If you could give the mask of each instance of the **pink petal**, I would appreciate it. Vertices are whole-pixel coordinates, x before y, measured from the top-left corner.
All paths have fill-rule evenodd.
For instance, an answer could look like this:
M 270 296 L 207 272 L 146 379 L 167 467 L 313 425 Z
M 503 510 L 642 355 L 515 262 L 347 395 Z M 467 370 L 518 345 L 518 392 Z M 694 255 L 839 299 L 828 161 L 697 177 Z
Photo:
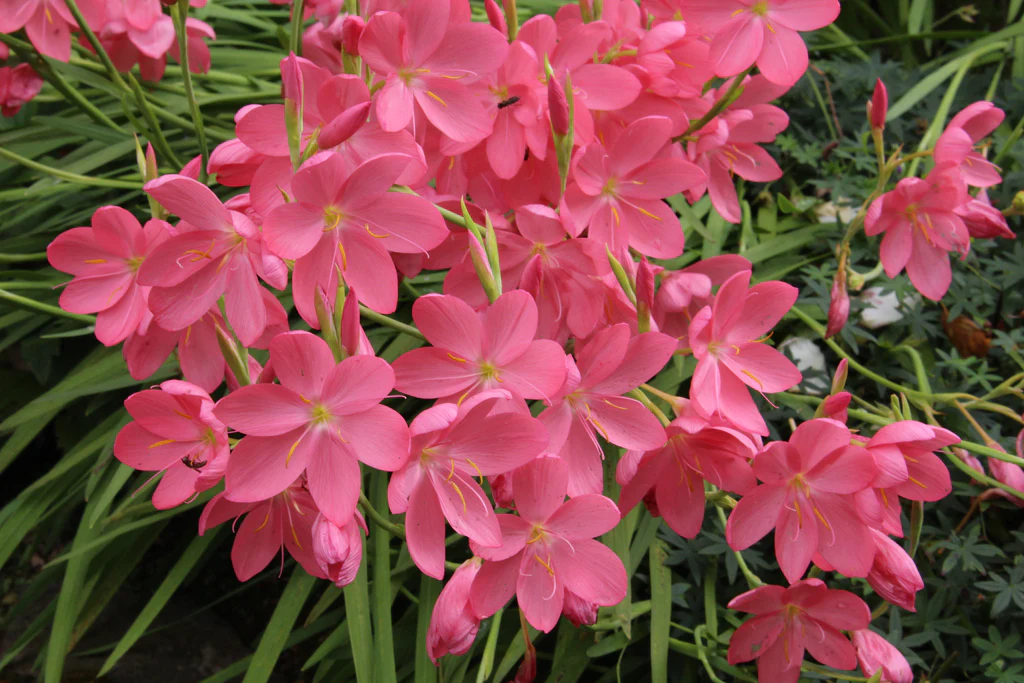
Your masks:
M 568 468 L 560 458 L 544 457 L 533 460 L 513 472 L 513 487 L 517 509 L 523 519 L 535 524 L 544 523 L 559 507 L 563 503 L 568 482 Z
M 325 380 L 336 364 L 327 344 L 321 338 L 302 330 L 279 335 L 271 342 L 270 352 L 275 372 L 281 383 L 295 394 L 311 399 L 320 397 Z
M 657 375 L 671 358 L 676 346 L 676 340 L 668 335 L 657 332 L 641 333 L 630 338 L 622 363 L 604 380 L 591 386 L 591 391 L 595 393 L 618 395 L 628 392 Z
M 672 123 L 669 119 L 659 116 L 648 116 L 632 122 L 615 141 L 609 151 L 611 162 L 611 171 L 617 178 L 622 179 L 634 171 L 642 172 L 644 168 L 668 142 L 671 133 Z M 668 193 L 650 197 L 656 199 L 660 199 L 675 193 Z
M 620 397 L 611 398 L 596 396 L 587 402 L 589 419 L 606 439 L 618 446 L 632 450 L 648 450 L 664 445 L 666 438 L 664 429 L 659 421 L 645 406 L 635 399 Z
M 362 412 L 374 406 L 389 394 L 394 385 L 394 373 L 391 367 L 382 359 L 370 356 L 350 356 L 329 370 L 320 393 L 321 400 L 328 406 L 332 414 L 347 416 L 353 413 Z
M 543 399 L 549 403 L 564 383 L 566 374 L 564 351 L 558 343 L 548 340 L 538 340 L 530 343 L 526 348 L 525 352 L 513 361 L 505 363 L 499 374 L 502 381 L 502 387 L 527 400 Z
M 891 490 L 903 498 L 932 502 L 940 500 L 952 492 L 949 470 L 942 460 L 932 453 L 924 452 L 915 452 L 912 459 L 906 458 L 908 478 L 902 483 L 895 485 Z
M 939 301 L 948 290 L 952 280 L 951 268 L 948 255 L 946 251 L 927 242 L 923 236 L 919 237 L 916 231 L 913 236 L 914 246 L 906 265 L 908 276 L 913 284 L 923 296 L 934 301 Z
M 733 665 L 751 661 L 761 656 L 764 651 L 777 641 L 783 630 L 784 622 L 778 616 L 770 614 L 765 616 L 757 617 L 748 620 L 737 629 L 729 640 L 728 662 Z
M 710 48 L 709 58 L 715 66 L 715 74 L 721 77 L 730 77 L 740 73 L 754 63 L 762 51 L 765 30 L 761 21 L 745 11 L 726 23 L 716 32 Z
M 516 594 L 517 582 L 522 562 L 522 557 L 518 554 L 508 559 L 500 561 L 485 561 L 473 582 L 470 592 L 470 603 L 475 614 L 480 618 L 491 616 L 499 609 L 508 603 L 512 596 Z
M 509 112 L 499 111 L 495 119 L 492 134 L 487 138 L 486 147 L 488 162 L 498 177 L 507 180 L 513 179 L 522 167 L 526 148 L 526 138 L 522 127 Z
M 502 367 L 522 355 L 533 340 L 536 333 L 538 314 L 536 305 L 531 295 L 521 289 L 502 294 L 488 309 L 484 317 L 481 339 L 484 358 L 498 367 Z
M 243 582 L 248 580 L 264 569 L 281 550 L 282 539 L 278 520 L 271 520 L 273 503 L 269 501 L 249 512 L 236 533 L 231 555 L 232 562 L 237 578 Z
M 635 472 L 628 480 L 619 482 L 622 486 L 619 497 L 618 506 L 621 516 L 627 515 L 659 482 L 663 476 L 671 476 L 671 471 L 666 468 L 670 464 L 671 456 L 664 451 L 659 451 L 652 455 L 648 455 L 639 462 Z M 627 460 L 622 459 L 617 472 L 617 479 L 619 481 L 623 463 Z
M 376 106 L 376 114 L 381 127 L 385 132 L 392 133 L 402 131 L 408 126 L 414 115 L 414 95 L 402 80 L 396 78 L 389 81 L 377 95 Z
M 784 510 L 779 517 L 775 533 L 774 545 L 777 561 L 787 580 L 792 583 L 800 579 L 806 571 L 816 550 L 822 541 L 817 521 L 810 515 L 814 514 L 802 505 L 800 513 Z
M 629 105 L 636 99 L 641 90 L 640 81 L 629 71 L 620 67 L 608 64 L 587 64 L 572 71 L 572 83 L 574 90 L 579 90 L 576 103 L 584 105 L 588 110 L 609 111 L 620 109 Z
M 307 483 L 310 493 L 320 510 L 327 519 L 339 526 L 343 526 L 350 521 L 355 513 L 360 489 L 361 475 L 358 463 L 325 429 L 315 429 L 302 440 L 310 440 L 310 451 L 306 466 Z
M 727 606 L 731 609 L 756 615 L 765 615 L 780 611 L 784 608 L 783 598 L 786 590 L 782 586 L 766 585 L 748 591 L 732 599 Z
M 439 398 L 448 396 L 459 395 L 476 385 L 480 378 L 479 373 L 469 368 L 466 363 L 456 361 L 451 358 L 449 352 L 438 348 L 422 348 L 412 350 L 399 357 L 392 365 L 395 375 L 395 389 L 400 392 L 423 398 Z
M 592 539 L 613 529 L 620 520 L 620 513 L 614 502 L 602 495 L 587 494 L 573 498 L 562 505 L 549 518 L 544 527 L 575 543 L 576 539 Z
M 664 472 L 664 477 L 655 487 L 655 498 L 659 512 L 669 526 L 677 533 L 685 538 L 695 538 L 702 526 L 706 504 L 704 497 L 704 479 L 697 473 L 683 469 L 687 466 L 681 464 L 676 468 L 667 467 Z
M 786 494 L 784 486 L 761 485 L 743 496 L 734 510 L 730 513 L 726 530 L 726 534 L 729 545 L 735 550 L 744 550 L 760 540 L 775 526 L 783 509 Z
M 346 415 L 340 419 L 336 426 L 342 437 L 347 441 L 346 449 L 362 462 L 375 469 L 386 471 L 393 471 L 402 465 L 409 452 L 409 432 L 404 419 L 394 410 L 386 406 L 376 405 L 366 411 Z
M 233 449 L 225 475 L 225 494 L 228 499 L 237 502 L 258 502 L 282 492 L 301 475 L 311 454 L 320 441 L 313 435 L 302 436 L 304 430 L 299 429 L 276 436 L 268 437 L 246 436 Z
M 821 630 L 816 634 L 809 628 L 809 636 L 803 639 L 806 649 L 815 659 L 822 663 L 835 668 L 847 670 L 853 669 L 857 666 L 856 652 L 851 642 L 837 630 L 827 624 L 816 622 L 816 626 Z
M 341 241 L 345 251 L 342 266 L 342 272 L 346 283 L 359 292 L 360 298 L 368 307 L 378 312 L 387 314 L 395 311 L 397 304 L 397 273 L 393 260 L 380 241 L 363 232 L 347 230 L 342 234 Z
M 732 322 L 731 328 L 727 334 L 727 339 L 734 343 L 759 339 L 767 335 L 770 331 L 792 307 L 796 300 L 799 292 L 796 287 L 779 281 L 770 281 L 756 284 L 744 295 L 742 312 Z
M 439 580 L 444 578 L 445 547 L 444 543 L 445 529 L 445 520 L 434 488 L 425 479 L 413 489 L 406 514 L 406 523 L 407 541 L 411 557 L 418 568 L 425 574 Z
M 165 472 L 153 494 L 152 500 L 154 507 L 159 510 L 166 510 L 180 505 L 195 494 L 197 490 L 196 484 L 200 474 L 179 462 L 178 466 L 172 466 Z
M 769 11 L 769 18 L 795 31 L 812 31 L 826 26 L 836 20 L 840 12 L 840 4 L 838 0 L 789 0 L 783 3 L 776 3 Z
M 528 546 L 524 554 L 522 566 L 519 572 L 516 589 L 517 602 L 527 621 L 535 628 L 546 633 L 551 631 L 557 623 L 561 614 L 564 597 L 562 570 L 556 568 L 557 578 L 544 567 L 542 562 L 552 566 L 553 554 L 544 554 L 543 549 L 535 546 Z
M 183 220 L 201 230 L 222 231 L 231 227 L 232 221 L 228 211 L 213 192 L 206 186 L 191 178 L 184 176 L 169 174 L 147 183 L 144 190 L 172 214 L 179 216 Z
M 294 202 L 276 207 L 265 220 L 263 227 L 263 235 L 268 248 L 282 258 L 293 260 L 304 256 L 311 251 L 324 236 L 324 228 L 325 220 L 324 211 L 309 204 Z
M 446 81 L 440 78 L 427 78 L 425 90 L 414 90 L 415 100 L 431 123 L 447 136 L 458 142 L 469 142 L 481 140 L 492 132 L 492 123 L 480 100 L 465 86 L 455 81 Z
M 129 422 L 118 434 L 115 440 L 113 453 L 118 460 L 131 468 L 143 471 L 159 471 L 171 466 L 189 453 L 196 446 L 194 441 L 167 442 L 158 435 L 148 431 L 138 422 Z
M 548 433 L 539 420 L 526 416 L 507 413 L 479 419 L 463 419 L 446 438 L 451 444 L 447 451 L 448 456 L 459 461 L 472 460 L 484 476 L 492 476 L 509 472 L 527 463 L 542 453 L 548 443 Z
M 457 471 L 452 472 L 449 476 L 431 471 L 429 475 L 445 518 L 456 532 L 469 538 L 480 546 L 496 548 L 502 546 L 502 538 L 497 520 L 489 500 L 483 490 L 477 482 Z
M 214 410 L 215 414 L 219 420 L 234 429 L 246 434 L 258 436 L 275 436 L 291 432 L 308 424 L 311 420 L 311 407 L 295 392 L 283 386 L 272 384 L 256 384 L 240 388 L 221 399 Z
M 229 269 L 224 295 L 225 310 L 229 321 L 240 342 L 245 346 L 253 346 L 266 329 L 267 317 L 266 307 L 262 303 L 262 291 L 250 261 L 243 257 L 235 259 L 234 267 Z
M 621 224 L 629 234 L 629 246 L 647 256 L 654 258 L 675 258 L 683 252 L 684 236 L 674 211 L 663 201 L 653 200 L 630 199 L 628 206 L 621 206 L 618 210 L 621 215 Z
M 93 313 L 105 310 L 118 303 L 132 283 L 132 277 L 130 272 L 97 277 L 83 277 L 74 280 L 65 287 L 60 297 L 61 308 L 72 313 Z
M 426 254 L 439 245 L 450 235 L 442 217 L 431 203 L 419 197 L 401 193 L 387 193 L 362 206 L 352 220 L 364 226 L 387 250 L 398 253 L 415 254 Z M 408 161 L 409 157 L 402 155 L 386 155 Z
M 112 346 L 123 341 L 131 334 L 135 332 L 147 311 L 145 297 L 135 282 L 131 282 L 123 294 L 114 305 L 98 313 L 95 328 L 95 333 L 98 340 L 106 346 Z
M 346 211 L 358 212 L 384 194 L 394 185 L 412 159 L 404 154 L 381 154 L 365 161 L 355 168 L 343 183 L 339 194 L 343 197 Z M 343 168 L 342 157 L 334 154 L 332 164 L 338 164 L 338 168 Z M 366 212 L 370 218 L 375 218 L 373 210 Z M 400 195 L 392 195 L 387 199 L 397 199 Z M 338 192 L 336 184 L 333 191 Z M 411 198 L 416 199 L 413 195 L 407 195 Z
M 623 196 L 648 200 L 656 200 L 678 194 L 695 186 L 706 182 L 706 175 L 697 165 L 681 159 L 671 158 L 661 158 L 646 163 L 631 172 L 622 180 L 618 190 Z
M 584 600 L 603 606 L 615 605 L 625 598 L 628 579 L 621 560 L 612 550 L 598 541 L 589 539 L 573 540 L 571 547 L 568 543 L 554 543 L 552 549 L 552 558 L 555 562 L 556 576 L 564 583 L 566 588 Z
M 578 417 L 572 420 L 567 440 L 559 452 L 559 457 L 564 460 L 568 468 L 568 480 L 567 493 L 573 497 L 590 493 L 599 494 L 603 491 L 602 449 L 593 433 L 593 428 Z
M 877 478 L 878 470 L 872 453 L 861 447 L 849 445 L 836 449 L 806 474 L 806 480 L 813 489 L 834 493 L 847 494 L 855 493 L 869 486 Z M 947 471 L 944 466 L 942 471 Z
M 774 30 L 763 34 L 763 48 L 757 60 L 758 68 L 763 76 L 773 83 L 788 86 L 795 84 L 806 71 L 808 64 L 808 52 L 803 40 L 797 32 L 782 26 L 775 26 Z
M 798 384 L 802 380 L 802 375 L 795 365 L 779 351 L 763 344 L 749 343 L 739 346 L 741 352 L 733 354 L 734 348 L 720 354 L 719 359 L 741 382 L 753 389 L 762 393 L 772 393 L 784 391 Z
M 215 231 L 196 231 L 174 236 L 163 243 L 151 254 L 147 257 L 140 268 L 138 278 L 139 284 L 146 286 L 171 287 L 180 284 L 205 268 L 213 261 L 219 261 L 230 246 L 222 239 L 223 233 Z
M 477 360 L 481 354 L 481 322 L 475 311 L 458 297 L 429 294 L 417 299 L 413 305 L 413 317 L 417 326 L 431 344 L 439 349 L 450 350 L 455 355 L 467 360 Z
M 827 562 L 839 572 L 849 577 L 865 577 L 870 572 L 875 553 L 875 547 L 868 528 L 860 518 L 850 500 L 834 494 L 816 494 L 814 499 L 819 510 L 828 523 L 828 528 L 818 519 L 818 550 Z
M 505 61 L 508 50 L 507 41 L 498 31 L 486 24 L 473 22 L 454 25 L 448 28 L 447 32 L 441 31 L 436 34 L 438 38 L 444 37 L 424 65 L 434 71 L 444 71 L 451 75 L 467 74 L 474 77 L 479 77 L 497 70 Z

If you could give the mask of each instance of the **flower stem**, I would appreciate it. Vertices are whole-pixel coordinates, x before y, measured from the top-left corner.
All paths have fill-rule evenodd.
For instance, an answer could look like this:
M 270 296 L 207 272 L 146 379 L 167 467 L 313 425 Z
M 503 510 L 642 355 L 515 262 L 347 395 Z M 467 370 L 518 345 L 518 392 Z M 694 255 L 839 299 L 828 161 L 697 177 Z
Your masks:
M 92 315 L 78 314 L 68 312 L 58 307 L 15 294 L 0 288 L 0 298 L 20 308 L 45 313 L 52 316 L 64 318 L 95 325 L 96 317 Z
M 127 76 L 128 82 L 135 96 L 142 114 L 151 132 L 151 138 L 158 152 L 171 163 L 180 168 L 182 165 L 170 147 L 160 128 L 153 111 L 146 100 L 145 96 L 138 82 L 129 72 Z
M 297 56 L 301 56 L 302 52 L 302 37 L 304 6 L 304 0 L 293 0 L 292 11 L 290 42 L 290 51 Z
M 0 156 L 8 159 L 26 167 L 71 183 L 86 185 L 124 189 L 141 190 L 143 184 L 139 182 L 113 179 L 97 178 L 72 173 L 51 167 L 37 162 L 0 147 Z
M 385 315 L 379 313 L 360 304 L 360 310 L 362 317 L 366 318 L 383 326 L 391 328 L 420 340 L 426 341 L 425 337 L 418 329 L 411 325 L 397 321 Z
M 405 530 L 403 526 L 395 524 L 384 518 L 373 506 L 363 493 L 360 491 L 359 506 L 367 517 L 376 525 L 390 534 L 400 538 L 405 538 Z
M 741 73 L 736 76 L 726 93 L 719 98 L 708 112 L 695 122 L 691 123 L 686 130 L 679 136 L 673 139 L 673 142 L 681 142 L 691 133 L 699 131 L 719 114 L 738 97 L 744 87 L 743 83 L 746 77 L 752 72 L 754 65 L 752 65 Z
M 189 0 L 178 0 L 178 4 L 173 9 L 172 13 L 176 30 L 179 49 L 179 59 L 185 92 L 198 141 L 202 158 L 202 164 L 200 170 L 200 180 L 205 183 L 207 179 L 207 170 L 209 162 L 209 151 L 201 111 L 195 95 L 189 64 L 186 23 L 189 6 Z M 298 3 L 301 9 L 301 1 Z
M 105 49 L 83 16 L 75 0 L 65 0 L 65 4 L 79 26 L 85 37 L 106 69 L 110 79 L 122 89 L 126 91 L 130 91 Z

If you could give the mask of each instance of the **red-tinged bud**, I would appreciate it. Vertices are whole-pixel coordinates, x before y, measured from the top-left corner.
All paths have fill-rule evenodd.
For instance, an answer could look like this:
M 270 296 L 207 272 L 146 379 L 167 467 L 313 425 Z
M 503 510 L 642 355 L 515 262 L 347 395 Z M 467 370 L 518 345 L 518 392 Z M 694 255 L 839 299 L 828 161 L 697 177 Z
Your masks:
M 839 333 L 847 323 L 850 310 L 850 302 L 847 290 L 845 267 L 840 267 L 833 281 L 830 304 L 828 315 L 828 324 L 825 336 L 826 340 Z
M 345 297 L 340 320 L 340 337 L 341 345 L 347 356 L 362 355 L 375 356 L 373 348 L 360 324 L 360 310 L 357 295 L 355 289 L 350 289 Z
M 858 630 L 850 633 L 860 666 L 864 676 L 869 678 L 882 671 L 881 680 L 887 683 L 913 683 L 913 674 L 910 666 L 906 659 L 898 649 L 881 636 L 869 630 Z
M 283 96 L 285 100 L 289 100 L 295 102 L 301 102 L 302 98 L 303 84 L 303 76 L 300 64 L 299 59 L 294 53 L 291 53 L 281 61 L 280 65 L 281 69 Z
M 548 79 L 548 101 L 549 113 L 553 132 L 557 136 L 564 136 L 569 133 L 570 119 L 569 106 L 564 87 L 558 78 L 553 77 Z
M 971 468 L 976 471 L 982 474 L 986 474 L 984 466 L 978 458 L 962 448 L 953 446 L 955 447 L 951 447 L 952 453 Z
M 876 83 L 872 98 L 867 107 L 868 116 L 871 127 L 873 131 L 880 131 L 884 130 L 888 109 L 888 98 L 886 86 L 879 78 Z
M 845 358 L 840 361 L 838 365 L 831 384 L 831 393 L 834 395 L 838 394 L 843 391 L 848 377 L 848 360 Z
M 482 565 L 481 558 L 473 557 L 458 568 L 442 590 L 434 606 L 427 634 L 427 643 L 428 653 L 434 663 L 446 654 L 461 655 L 468 651 L 475 639 L 479 626 L 479 619 L 474 615 L 469 603 L 471 585 Z
M 156 158 L 155 151 L 151 143 L 147 143 L 147 146 L 145 154 L 145 181 L 156 179 L 158 176 L 157 160 Z
M 989 468 L 994 478 L 1001 483 L 1019 492 L 1024 493 L 1024 470 L 1019 465 L 994 458 L 989 458 Z M 1019 507 L 1024 507 L 1024 500 L 999 488 L 997 494 Z M 989 443 L 988 446 L 1004 452 L 1006 451 L 997 443 Z
M 312 525 L 312 542 L 314 558 L 325 575 L 339 587 L 347 585 L 353 581 L 361 563 L 363 551 L 361 533 L 367 533 L 365 522 L 360 513 L 356 512 L 352 519 L 342 527 L 337 526 L 320 513 Z
M 251 383 L 272 383 L 273 377 L 269 380 L 265 379 L 269 365 L 265 368 L 252 356 L 248 354 L 247 361 Z M 230 392 L 235 391 L 241 387 L 231 367 L 226 365 L 225 380 Z
M 971 237 L 981 239 L 987 239 L 999 237 L 1014 239 L 1016 234 L 1010 229 L 1006 218 L 1001 211 L 992 206 L 986 191 L 982 190 L 976 198 L 971 199 L 956 209 L 955 213 L 961 217 Z
M 872 529 L 876 547 L 876 551 L 873 565 L 867 577 L 868 582 L 879 596 L 893 604 L 912 612 L 916 611 L 914 606 L 916 593 L 923 588 L 924 584 L 913 560 L 902 547 L 882 532 Z
M 836 394 L 826 397 L 815 414 L 815 418 L 822 417 L 833 419 L 845 423 L 847 422 L 848 416 L 847 410 L 853 396 L 848 392 L 843 391 Z
M 342 50 L 347 54 L 351 56 L 357 56 L 359 53 L 359 42 L 362 34 L 365 28 L 365 21 L 357 15 L 347 15 L 343 21 L 341 30 Z
M 317 143 L 320 150 L 330 149 L 339 145 L 347 140 L 367 122 L 372 102 L 368 101 L 350 107 L 324 126 L 317 138 Z
M 502 35 L 507 37 L 508 31 L 507 25 L 503 11 L 494 0 L 485 0 L 485 7 L 486 15 L 491 26 L 500 32 Z
M 502 474 L 489 477 L 490 488 L 496 504 L 501 507 L 510 509 L 514 507 L 513 484 L 513 479 L 511 474 Z
M 182 169 L 180 174 L 186 176 L 195 180 L 199 180 L 200 173 L 202 168 L 202 155 L 198 155 L 190 160 Z
M 564 598 L 562 610 L 562 614 L 577 627 L 584 625 L 591 625 L 596 622 L 598 613 L 598 606 L 594 603 L 587 601 L 566 589 L 564 593 Z

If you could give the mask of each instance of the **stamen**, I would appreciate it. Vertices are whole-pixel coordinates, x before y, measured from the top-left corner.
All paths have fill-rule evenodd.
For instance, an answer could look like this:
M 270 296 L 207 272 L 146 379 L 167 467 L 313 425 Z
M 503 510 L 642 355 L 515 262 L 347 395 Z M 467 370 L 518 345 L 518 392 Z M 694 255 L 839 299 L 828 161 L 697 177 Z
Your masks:
M 761 391 L 765 390 L 764 389 L 763 384 L 754 374 L 749 371 L 744 369 L 741 372 L 746 375 L 753 379 L 761 387 Z
M 265 518 L 263 522 L 254 532 L 258 532 L 262 530 L 267 524 L 269 520 L 271 509 L 271 507 L 268 503 L 267 509 L 267 513 Z
M 554 569 L 550 564 L 550 555 L 547 562 L 538 555 L 533 556 L 548 572 L 552 577 L 555 575 Z
M 379 234 L 374 233 L 370 228 L 368 224 L 364 224 L 365 229 L 370 236 L 379 239 L 383 239 L 389 237 L 390 235 L 389 233 Z
M 447 105 L 444 100 L 434 93 L 430 91 L 427 91 L 426 94 L 430 97 L 438 102 L 447 108 Z
M 347 271 L 347 256 L 343 245 L 339 240 L 338 247 L 341 255 L 342 261 L 342 269 Z
M 471 460 L 467 458 L 466 461 L 477 473 L 479 480 L 480 485 L 483 486 L 483 476 L 481 471 L 479 467 Z
M 628 407 L 619 406 L 613 403 L 606 398 L 601 400 L 606 404 L 616 409 L 624 411 L 628 411 Z
M 616 207 L 612 206 L 611 209 L 615 222 L 616 226 L 620 226 L 620 217 Z
M 916 479 L 912 477 L 908 477 L 908 481 L 922 488 L 927 489 L 928 487 L 927 485 Z
M 289 451 L 286 457 L 286 469 L 289 465 L 292 457 L 297 447 L 301 441 L 302 437 L 295 441 Z
M 84 263 L 89 264 L 103 264 L 107 263 L 107 259 L 88 259 L 90 260 L 85 260 Z
M 189 420 L 194 419 L 190 416 L 177 410 L 172 411 L 179 416 L 183 418 Z
M 449 358 L 456 362 L 463 363 L 469 362 L 466 359 L 456 356 L 449 352 L 447 354 Z
M 165 445 L 176 442 L 172 439 L 166 439 L 168 440 L 159 441 L 152 444 L 147 448 L 151 449 L 156 448 Z
M 182 256 L 192 254 L 194 257 L 189 261 L 194 263 L 204 259 L 213 259 L 211 252 L 216 244 L 216 240 L 211 240 L 211 244 L 206 251 L 194 250 L 186 250 Z

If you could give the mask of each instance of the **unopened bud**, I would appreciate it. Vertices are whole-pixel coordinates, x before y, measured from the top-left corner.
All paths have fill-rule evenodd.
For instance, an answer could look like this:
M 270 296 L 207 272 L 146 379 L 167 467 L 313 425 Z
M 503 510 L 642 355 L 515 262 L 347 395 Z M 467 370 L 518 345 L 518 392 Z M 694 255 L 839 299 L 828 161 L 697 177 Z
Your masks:
M 556 136 L 564 136 L 568 134 L 570 122 L 569 115 L 569 105 L 564 88 L 557 78 L 551 77 L 548 81 L 548 102 L 550 118 L 553 132 Z
M 322 150 L 333 148 L 349 139 L 361 126 L 367 122 L 372 102 L 366 101 L 350 107 L 324 126 L 317 138 L 318 148 Z
M 1012 207 L 1013 211 L 1019 214 L 1024 212 L 1024 190 L 1017 192 L 1012 201 Z
M 650 331 L 651 312 L 654 304 L 655 284 L 655 270 L 644 256 L 637 267 L 635 294 L 636 298 L 636 307 L 638 319 L 638 331 L 642 333 Z
M 485 9 L 486 15 L 491 26 L 500 32 L 502 35 L 507 37 L 508 32 L 507 23 L 503 11 L 494 0 L 485 0 Z
M 843 391 L 848 377 L 848 360 L 845 358 L 840 361 L 838 365 L 831 384 L 831 394 L 835 395 Z
M 147 148 L 144 152 L 137 136 L 135 136 L 136 152 L 136 158 L 139 171 L 145 184 L 156 179 L 159 175 L 157 167 L 156 157 L 151 144 L 147 144 Z M 151 215 L 155 219 L 166 220 L 168 214 L 158 202 L 154 199 L 152 195 L 147 194 L 147 197 Z
M 303 126 L 303 80 L 301 68 L 296 54 L 292 53 L 281 61 L 282 86 L 285 103 L 285 119 L 290 159 L 294 170 L 298 170 L 302 160 L 301 149 Z
M 325 341 L 331 350 L 336 362 L 340 362 L 345 357 L 341 349 L 334 315 L 327 292 L 322 286 L 318 286 L 313 300 L 318 326 Z
M 879 131 L 884 130 L 888 109 L 888 101 L 887 88 L 879 78 L 876 83 L 872 98 L 867 107 L 869 121 L 873 131 Z
M 849 316 L 850 304 L 846 283 L 846 267 L 840 267 L 834 279 L 831 294 L 830 306 L 828 313 L 828 323 L 825 338 L 827 339 L 839 333 L 845 325 Z
M 312 551 L 317 564 L 327 577 L 338 586 L 345 586 L 353 581 L 361 564 L 363 551 L 362 546 L 361 530 L 365 532 L 365 522 L 357 511 L 352 520 L 340 528 L 320 513 L 312 524 Z
M 363 19 L 357 15 L 347 15 L 343 21 L 341 33 L 342 49 L 345 53 L 351 56 L 355 56 L 359 54 L 359 41 L 365 28 L 365 23 Z
M 611 268 L 621 288 L 631 302 L 636 305 L 637 298 L 632 284 L 622 264 L 612 253 L 606 244 L 606 253 Z
M 479 225 L 471 217 L 464 198 L 460 201 L 464 221 L 468 231 L 468 239 L 471 259 L 481 284 L 491 303 L 495 301 L 501 293 L 490 266 L 490 260 L 484 245 L 484 236 Z

